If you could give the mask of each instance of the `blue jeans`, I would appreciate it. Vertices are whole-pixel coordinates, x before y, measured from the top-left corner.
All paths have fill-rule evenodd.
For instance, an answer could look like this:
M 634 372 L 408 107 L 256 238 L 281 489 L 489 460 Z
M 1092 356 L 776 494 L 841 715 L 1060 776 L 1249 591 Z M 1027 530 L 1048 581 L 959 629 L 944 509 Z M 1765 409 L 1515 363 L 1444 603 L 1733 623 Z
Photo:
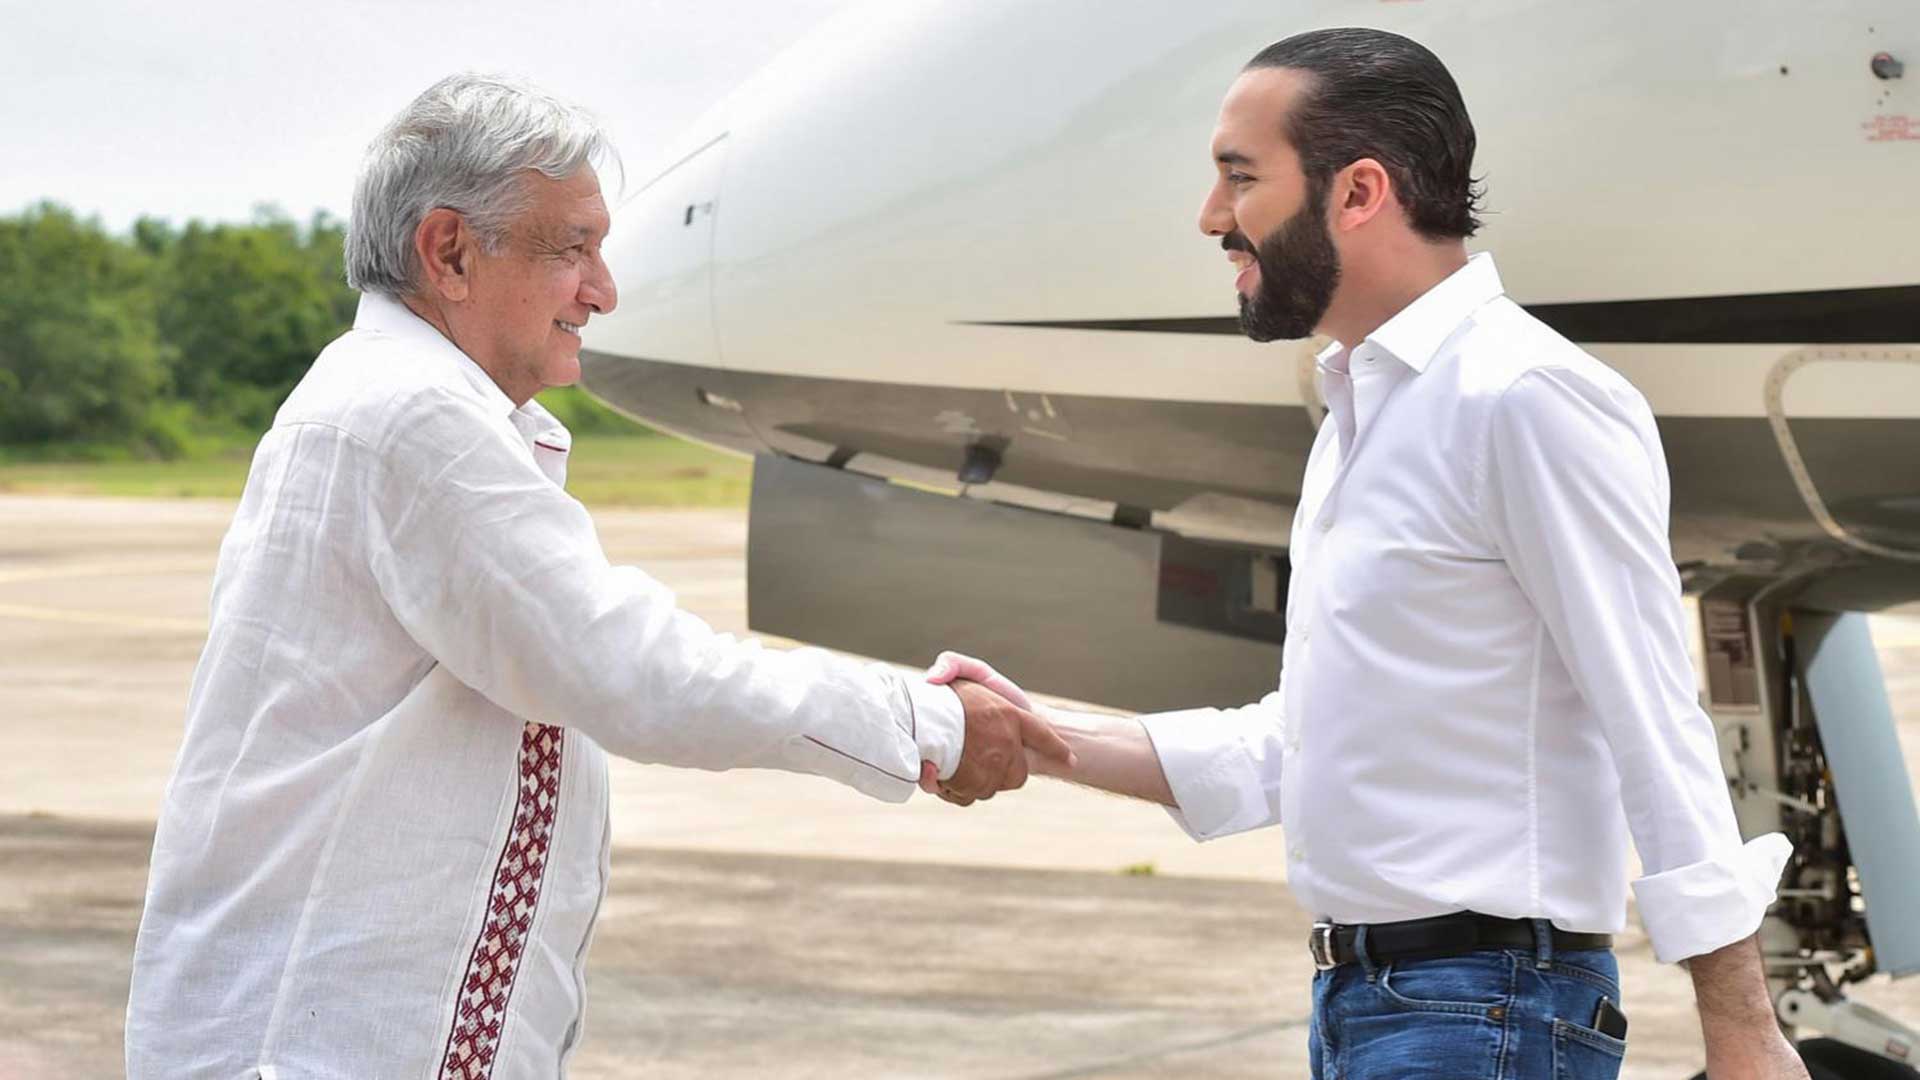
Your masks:
M 1626 1044 L 1591 1028 L 1601 998 L 1620 1004 L 1617 966 L 1610 950 L 1587 950 L 1555 953 L 1550 949 L 1485 950 L 1453 957 L 1376 965 L 1364 960 L 1315 975 L 1309 1039 L 1312 1075 L 1318 1080 L 1608 1080 L 1618 1077 Z

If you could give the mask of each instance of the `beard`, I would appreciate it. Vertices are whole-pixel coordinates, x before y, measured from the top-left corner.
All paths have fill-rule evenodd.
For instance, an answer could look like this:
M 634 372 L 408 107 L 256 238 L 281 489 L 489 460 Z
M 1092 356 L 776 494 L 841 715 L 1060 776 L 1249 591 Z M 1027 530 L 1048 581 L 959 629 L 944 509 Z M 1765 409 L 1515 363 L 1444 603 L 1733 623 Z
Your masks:
M 1254 247 L 1242 233 L 1234 232 L 1223 239 L 1223 247 L 1252 253 L 1260 270 L 1260 283 L 1253 296 L 1239 295 L 1241 330 L 1255 342 L 1302 339 L 1311 336 L 1327 311 L 1341 275 L 1340 260 L 1326 221 L 1328 191 L 1310 190 L 1306 205 Z

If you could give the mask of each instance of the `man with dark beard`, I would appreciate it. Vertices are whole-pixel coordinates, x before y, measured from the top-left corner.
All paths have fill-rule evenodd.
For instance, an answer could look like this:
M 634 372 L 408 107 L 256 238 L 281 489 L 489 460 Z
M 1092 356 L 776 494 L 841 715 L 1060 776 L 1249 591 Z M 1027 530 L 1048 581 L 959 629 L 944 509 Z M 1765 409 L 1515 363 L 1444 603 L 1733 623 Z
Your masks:
M 1426 48 L 1388 32 L 1346 29 L 1303 33 L 1258 53 L 1226 95 L 1212 144 L 1217 174 L 1199 220 L 1234 261 L 1243 330 L 1256 341 L 1331 336 L 1318 364 L 1327 413 L 1308 461 L 1290 543 L 1287 635 L 1280 688 L 1256 705 L 1123 719 L 1051 712 L 1078 764 L 1036 770 L 1166 805 L 1197 840 L 1284 822 L 1289 887 L 1320 919 L 1309 945 L 1318 971 L 1309 1044 L 1314 1075 L 1361 1078 L 1613 1077 L 1621 1067 L 1626 1029 L 1610 935 L 1625 926 L 1628 834 L 1645 871 L 1632 885 L 1657 957 L 1691 966 L 1712 1078 L 1808 1076 L 1776 1023 L 1754 938 L 1791 849 L 1779 833 L 1743 845 L 1687 656 L 1679 582 L 1667 543 L 1668 475 L 1650 408 L 1628 382 L 1508 300 L 1489 254 L 1468 255 L 1464 241 L 1476 232 L 1475 134 L 1454 79 Z M 928 677 L 978 680 L 1026 708 L 1026 695 L 979 660 L 944 653 Z
M 1253 341 L 1297 340 L 1311 336 L 1327 311 L 1340 278 L 1339 255 L 1327 226 L 1327 192 L 1323 184 L 1310 183 L 1305 205 L 1276 229 L 1257 247 L 1236 226 L 1221 239 L 1236 267 L 1256 274 L 1251 295 L 1242 288 L 1237 293 L 1242 331 Z

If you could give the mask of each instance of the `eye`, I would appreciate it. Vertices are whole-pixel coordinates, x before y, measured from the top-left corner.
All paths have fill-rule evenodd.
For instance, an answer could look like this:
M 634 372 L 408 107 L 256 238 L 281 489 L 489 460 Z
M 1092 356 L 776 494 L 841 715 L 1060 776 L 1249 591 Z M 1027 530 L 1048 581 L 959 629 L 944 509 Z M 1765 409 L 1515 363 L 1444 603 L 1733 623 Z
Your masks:
M 1237 186 L 1251 182 L 1255 179 L 1247 174 L 1236 172 L 1229 172 L 1226 177 L 1229 183 Z

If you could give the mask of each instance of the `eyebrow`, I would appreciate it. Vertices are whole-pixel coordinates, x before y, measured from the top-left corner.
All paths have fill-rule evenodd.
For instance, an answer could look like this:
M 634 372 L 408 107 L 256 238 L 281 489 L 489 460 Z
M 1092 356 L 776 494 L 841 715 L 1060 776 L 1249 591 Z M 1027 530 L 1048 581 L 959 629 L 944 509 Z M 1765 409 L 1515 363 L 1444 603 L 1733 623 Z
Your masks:
M 595 225 L 579 224 L 559 225 L 555 232 L 550 234 L 553 242 L 562 245 L 568 245 L 593 239 L 597 236 L 604 237 Z
M 1253 161 L 1249 156 L 1235 150 L 1228 149 L 1215 154 L 1215 159 L 1218 163 L 1226 165 L 1252 165 Z

